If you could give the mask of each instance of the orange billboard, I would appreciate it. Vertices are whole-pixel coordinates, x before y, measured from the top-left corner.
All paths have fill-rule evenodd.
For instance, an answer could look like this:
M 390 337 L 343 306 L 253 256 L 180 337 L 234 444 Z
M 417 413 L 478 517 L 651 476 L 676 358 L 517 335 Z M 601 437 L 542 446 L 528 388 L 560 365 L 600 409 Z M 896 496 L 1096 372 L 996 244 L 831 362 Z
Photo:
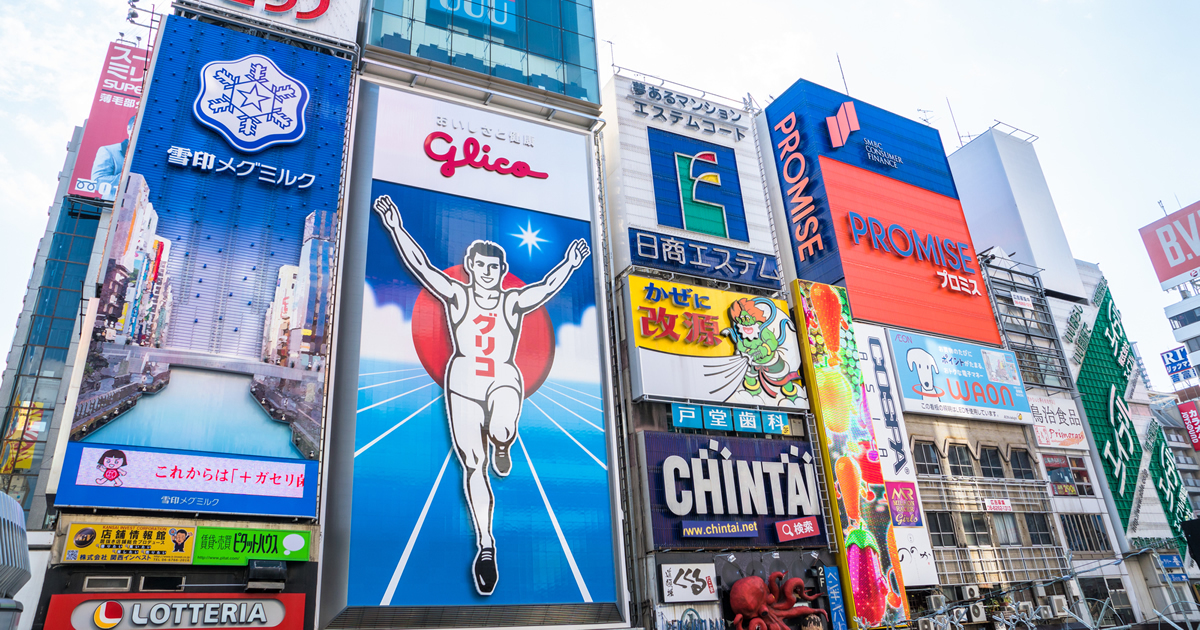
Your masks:
M 853 298 L 854 318 L 991 344 L 1002 343 L 960 202 L 956 199 L 823 156 L 818 159 L 846 286 Z

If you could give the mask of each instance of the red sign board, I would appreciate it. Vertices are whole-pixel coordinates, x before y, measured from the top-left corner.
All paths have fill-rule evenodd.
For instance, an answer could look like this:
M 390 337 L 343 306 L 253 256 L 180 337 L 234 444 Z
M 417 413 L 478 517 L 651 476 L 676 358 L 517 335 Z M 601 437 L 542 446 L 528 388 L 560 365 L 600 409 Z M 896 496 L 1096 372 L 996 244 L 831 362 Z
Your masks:
M 1178 404 L 1178 409 L 1187 429 L 1188 434 L 1195 451 L 1200 452 L 1200 413 L 1195 402 L 1186 402 Z
M 776 531 L 779 541 L 783 542 L 816 536 L 821 533 L 816 517 L 805 517 L 786 521 L 775 522 Z
M 1200 201 L 1181 209 L 1142 228 L 1139 231 L 1162 289 L 1166 290 L 1187 281 L 1200 277 L 1200 212 Z
M 819 159 L 847 289 L 852 297 L 853 318 L 991 344 L 1000 344 L 999 333 L 961 205 L 959 200 L 825 157 Z
M 305 595 L 301 593 L 265 595 L 241 593 L 199 593 L 187 594 L 141 593 L 90 593 L 52 595 L 44 627 L 48 630 L 164 630 L 242 628 L 268 628 L 280 630 L 304 630 Z
M 99 82 L 96 89 L 70 181 L 69 194 L 111 200 L 115 199 L 119 178 L 124 165 L 129 138 L 142 94 L 142 82 L 147 60 L 145 49 L 114 42 L 110 44 Z

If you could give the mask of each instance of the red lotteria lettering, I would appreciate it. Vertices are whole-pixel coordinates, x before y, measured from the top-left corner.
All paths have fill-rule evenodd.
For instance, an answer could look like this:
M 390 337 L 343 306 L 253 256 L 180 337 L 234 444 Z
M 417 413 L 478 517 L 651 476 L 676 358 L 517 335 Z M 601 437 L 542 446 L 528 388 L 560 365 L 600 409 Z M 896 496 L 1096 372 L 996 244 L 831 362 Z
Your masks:
M 491 146 L 486 144 L 481 145 L 476 138 L 470 137 L 465 140 L 462 147 L 462 156 L 458 159 L 458 148 L 453 144 L 454 138 L 445 132 L 436 131 L 429 134 L 424 141 L 424 151 L 430 159 L 444 163 L 440 168 L 440 173 L 446 178 L 452 177 L 460 166 L 469 166 L 473 168 L 480 168 L 503 175 L 511 175 L 518 178 L 530 177 L 537 179 L 548 179 L 548 173 L 535 171 L 524 161 L 511 162 L 506 158 L 497 158 L 493 161 L 489 161 Z M 442 153 L 438 153 L 433 147 L 434 141 L 442 141 L 450 146 Z

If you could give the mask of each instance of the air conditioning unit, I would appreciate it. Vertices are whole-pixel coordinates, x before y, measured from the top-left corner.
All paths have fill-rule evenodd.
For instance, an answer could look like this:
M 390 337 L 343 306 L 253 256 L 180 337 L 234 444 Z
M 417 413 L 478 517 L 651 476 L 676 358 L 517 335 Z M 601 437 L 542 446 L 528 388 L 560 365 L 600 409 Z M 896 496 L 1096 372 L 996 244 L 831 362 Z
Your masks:
M 1034 606 L 1032 602 L 1024 601 L 1018 602 L 1017 609 L 1018 613 L 1027 617 L 1032 617 L 1034 610 Z
M 1040 605 L 1035 610 L 1034 618 L 1036 619 L 1047 620 L 1052 618 L 1056 615 L 1054 615 L 1051 607 L 1046 605 Z
M 973 623 L 983 623 L 987 621 L 986 609 L 984 605 L 981 601 L 971 602 L 969 606 L 969 611 L 970 621 Z
M 1035 584 L 1035 594 L 1039 597 L 1046 597 L 1047 593 L 1046 593 L 1044 585 L 1040 584 Z
M 933 618 L 935 623 L 938 628 L 947 628 L 950 622 L 948 615 L 938 615 Z
M 952 609 L 953 619 L 959 624 L 963 623 L 968 621 L 968 610 L 965 608 L 960 607 Z
M 980 596 L 979 591 L 979 587 L 976 585 L 967 585 L 963 587 L 964 599 L 970 600 L 979 599 Z
M 1065 617 L 1069 616 L 1069 607 L 1067 597 L 1060 595 L 1055 595 L 1050 597 L 1053 614 L 1054 617 Z
M 935 625 L 933 620 L 928 618 L 919 618 L 917 625 L 917 630 L 935 630 Z
M 927 605 L 930 610 L 939 610 L 945 606 L 947 601 L 945 595 L 932 595 L 927 598 Z

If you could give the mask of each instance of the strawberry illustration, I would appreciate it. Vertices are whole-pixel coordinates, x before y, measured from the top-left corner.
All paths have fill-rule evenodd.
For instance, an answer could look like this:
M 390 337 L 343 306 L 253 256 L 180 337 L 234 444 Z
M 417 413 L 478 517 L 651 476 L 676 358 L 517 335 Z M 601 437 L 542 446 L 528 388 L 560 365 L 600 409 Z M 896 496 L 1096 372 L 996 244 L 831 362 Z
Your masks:
M 866 528 L 856 527 L 847 534 L 846 544 L 851 586 L 854 602 L 855 614 L 870 627 L 880 625 L 887 607 L 888 584 L 883 575 L 880 557 L 880 549 L 875 538 Z

